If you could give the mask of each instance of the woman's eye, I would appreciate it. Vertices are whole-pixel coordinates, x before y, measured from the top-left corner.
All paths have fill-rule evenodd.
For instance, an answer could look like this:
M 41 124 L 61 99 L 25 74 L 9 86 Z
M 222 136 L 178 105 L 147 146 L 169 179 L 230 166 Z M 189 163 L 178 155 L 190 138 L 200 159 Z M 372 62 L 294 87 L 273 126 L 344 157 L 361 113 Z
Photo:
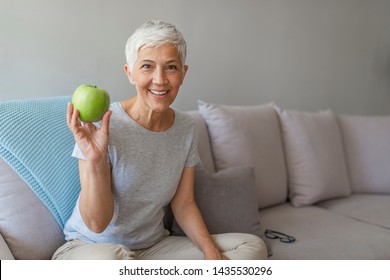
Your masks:
M 151 67 L 151 65 L 149 64 L 144 64 L 140 67 L 143 69 L 150 69 Z
M 173 71 L 178 69 L 177 68 L 175 65 L 168 65 L 167 68 L 167 70 Z

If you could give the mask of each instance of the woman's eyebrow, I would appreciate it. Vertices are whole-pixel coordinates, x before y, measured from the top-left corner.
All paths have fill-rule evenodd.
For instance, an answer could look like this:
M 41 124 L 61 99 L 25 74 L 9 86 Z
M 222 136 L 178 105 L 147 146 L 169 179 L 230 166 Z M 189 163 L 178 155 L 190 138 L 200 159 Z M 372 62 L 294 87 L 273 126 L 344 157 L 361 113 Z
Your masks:
M 145 59 L 140 62 L 142 63 L 154 63 L 154 61 L 153 60 Z
M 167 60 L 166 64 L 175 63 L 181 64 L 180 61 L 181 60 L 173 59 L 168 61 Z
M 170 60 L 169 60 L 165 63 L 179 62 L 179 60 L 177 59 L 172 59 Z
M 140 61 L 140 64 L 148 63 L 151 64 L 157 63 L 155 61 L 148 59 L 144 59 Z M 173 63 L 182 64 L 179 62 L 181 61 L 176 59 L 172 59 L 167 61 L 163 64 L 169 64 Z

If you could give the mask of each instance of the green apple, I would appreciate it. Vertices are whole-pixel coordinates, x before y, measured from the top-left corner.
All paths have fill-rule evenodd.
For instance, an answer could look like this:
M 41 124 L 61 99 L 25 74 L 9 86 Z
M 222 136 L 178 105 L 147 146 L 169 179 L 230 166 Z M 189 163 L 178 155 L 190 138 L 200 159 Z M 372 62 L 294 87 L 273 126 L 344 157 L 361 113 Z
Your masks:
M 84 122 L 96 122 L 101 120 L 104 114 L 108 110 L 110 103 L 110 97 L 107 91 L 97 86 L 87 84 L 83 84 L 78 87 L 75 91 L 72 98 L 72 103 L 75 109 L 77 109 L 79 113 L 79 119 Z

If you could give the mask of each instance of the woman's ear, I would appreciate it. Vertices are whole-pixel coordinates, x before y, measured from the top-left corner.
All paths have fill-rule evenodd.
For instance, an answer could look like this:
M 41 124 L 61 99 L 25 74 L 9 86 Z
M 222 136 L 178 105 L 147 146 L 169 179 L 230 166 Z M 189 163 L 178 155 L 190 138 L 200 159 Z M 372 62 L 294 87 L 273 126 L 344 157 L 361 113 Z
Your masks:
M 128 64 L 125 64 L 124 66 L 124 70 L 131 84 L 134 84 L 134 79 L 130 70 L 130 68 Z

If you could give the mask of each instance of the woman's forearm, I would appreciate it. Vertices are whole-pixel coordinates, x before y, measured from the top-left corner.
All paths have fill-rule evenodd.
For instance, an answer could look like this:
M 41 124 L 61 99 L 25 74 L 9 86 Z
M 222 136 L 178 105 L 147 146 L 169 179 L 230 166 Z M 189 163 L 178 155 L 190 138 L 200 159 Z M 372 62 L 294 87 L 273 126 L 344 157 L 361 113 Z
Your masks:
M 105 160 L 97 161 L 79 160 L 79 164 L 81 188 L 79 207 L 80 212 L 84 222 L 89 229 L 97 233 L 104 231 L 104 230 L 112 219 L 114 211 L 114 206 L 111 185 L 111 168 L 110 163 Z
M 214 259 L 223 258 L 219 250 L 210 236 L 203 219 L 198 207 L 195 202 L 190 202 L 183 206 L 175 205 L 172 209 L 175 217 L 178 223 L 191 241 L 204 253 L 205 259 Z
M 171 202 L 171 207 L 174 215 L 179 225 L 196 246 L 203 252 L 205 259 L 221 259 L 225 258 L 217 247 L 210 235 L 204 222 L 203 218 L 194 198 L 194 185 L 195 167 L 189 167 L 183 169 L 182 175 L 176 193 Z

